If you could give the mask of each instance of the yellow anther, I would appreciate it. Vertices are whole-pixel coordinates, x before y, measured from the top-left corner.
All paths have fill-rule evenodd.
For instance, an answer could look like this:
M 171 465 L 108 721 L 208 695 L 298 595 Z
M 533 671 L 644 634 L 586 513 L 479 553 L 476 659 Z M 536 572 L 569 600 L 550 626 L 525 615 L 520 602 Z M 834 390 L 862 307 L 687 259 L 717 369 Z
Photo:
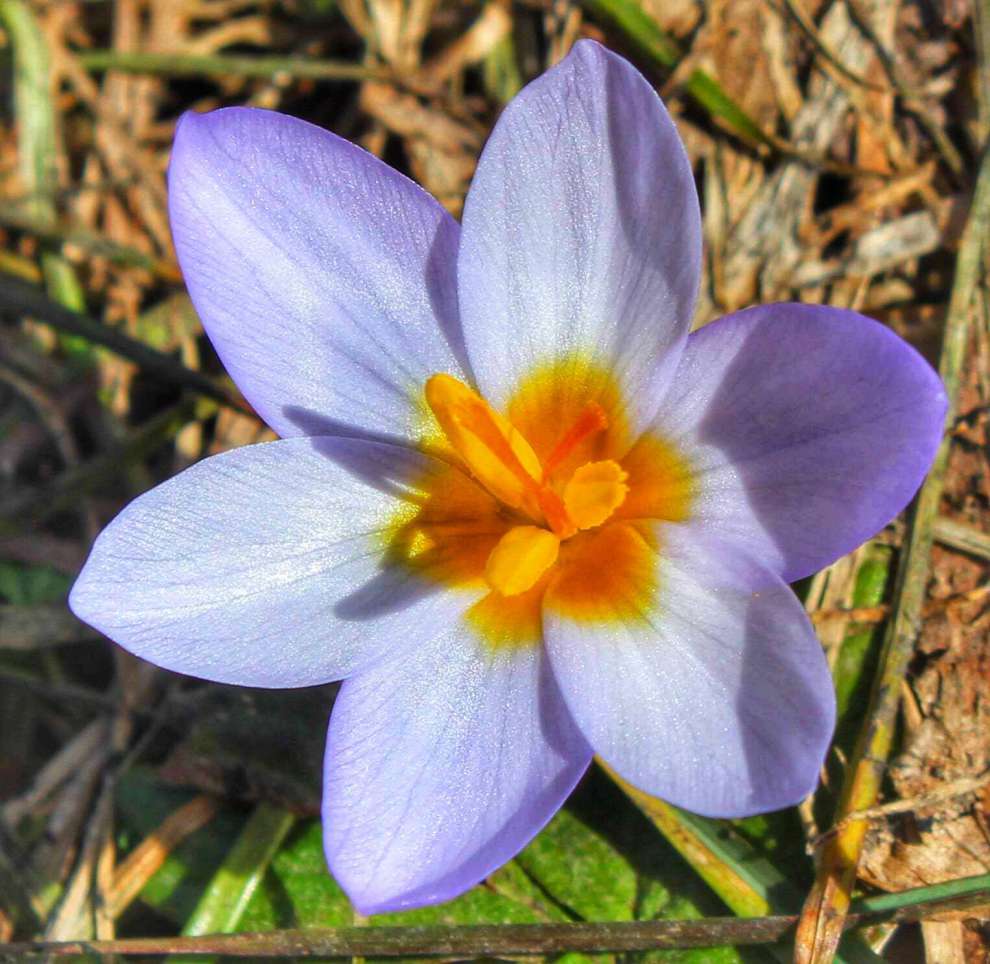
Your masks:
M 557 536 L 545 529 L 535 526 L 516 526 L 506 532 L 489 555 L 485 569 L 485 578 L 493 589 L 505 596 L 518 595 L 533 587 L 550 567 L 556 562 L 559 550 L 560 541 Z
M 538 518 L 541 512 L 537 496 L 542 469 L 538 458 L 521 434 L 469 387 L 449 375 L 436 374 L 426 382 L 426 398 L 449 442 L 478 481 L 503 503 L 514 508 L 521 509 Z
M 588 529 L 599 525 L 607 520 L 624 501 L 628 492 L 627 474 L 617 462 L 610 460 L 586 463 L 576 470 L 564 489 L 563 500 L 567 515 L 577 529 Z

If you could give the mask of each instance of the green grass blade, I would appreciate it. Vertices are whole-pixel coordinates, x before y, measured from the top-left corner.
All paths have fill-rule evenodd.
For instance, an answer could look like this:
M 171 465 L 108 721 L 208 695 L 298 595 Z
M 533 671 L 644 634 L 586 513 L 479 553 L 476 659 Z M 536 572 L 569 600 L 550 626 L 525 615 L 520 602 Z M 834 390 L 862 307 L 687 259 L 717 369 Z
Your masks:
M 594 14 L 610 21 L 624 33 L 628 39 L 636 45 L 643 54 L 662 67 L 672 68 L 682 59 L 682 53 L 676 42 L 664 32 L 656 22 L 636 0 L 585 0 L 584 6 Z
M 642 54 L 658 66 L 670 70 L 682 60 L 683 54 L 675 40 L 668 36 L 637 0 L 584 0 L 584 6 L 595 15 L 613 23 Z M 745 140 L 753 143 L 776 146 L 774 142 L 709 73 L 696 68 L 688 77 L 684 85 L 685 90 L 707 114 Z
M 923 903 L 947 901 L 952 901 L 954 906 L 963 898 L 972 898 L 982 904 L 986 904 L 990 899 L 990 874 L 983 874 L 915 888 L 909 890 L 872 896 L 854 901 L 851 907 L 851 913 L 884 913 L 912 907 Z
M 30 7 L 22 0 L 0 0 L 0 20 L 7 32 L 14 51 L 13 97 L 18 137 L 19 174 L 25 197 L 23 212 L 46 230 L 52 230 L 56 224 L 57 156 L 56 116 L 52 96 L 50 56 L 44 35 Z M 49 296 L 72 311 L 83 311 L 85 307 L 84 292 L 72 265 L 58 254 L 44 251 L 41 258 L 42 270 Z M 63 345 L 71 354 L 88 355 L 89 348 L 83 341 L 62 336 Z
M 843 639 L 832 671 L 836 689 L 838 722 L 835 741 L 848 755 L 851 750 L 868 698 L 873 675 L 878 660 L 882 633 L 878 626 L 852 626 Z M 852 607 L 857 609 L 874 607 L 883 603 L 887 593 L 893 553 L 889 546 L 871 545 L 856 574 L 852 597 Z
M 28 4 L 20 0 L 0 0 L 0 19 L 8 35 L 14 53 L 13 100 L 17 124 L 19 173 L 22 188 L 26 196 L 25 208 L 31 216 L 43 222 L 54 223 L 55 217 L 53 201 L 56 185 L 56 146 L 55 121 L 50 89 L 50 58 L 44 36 Z
M 231 933 L 236 930 L 242 916 L 273 858 L 295 822 L 295 816 L 286 810 L 264 802 L 257 806 L 211 881 L 182 931 L 182 936 L 199 936 L 207 934 Z

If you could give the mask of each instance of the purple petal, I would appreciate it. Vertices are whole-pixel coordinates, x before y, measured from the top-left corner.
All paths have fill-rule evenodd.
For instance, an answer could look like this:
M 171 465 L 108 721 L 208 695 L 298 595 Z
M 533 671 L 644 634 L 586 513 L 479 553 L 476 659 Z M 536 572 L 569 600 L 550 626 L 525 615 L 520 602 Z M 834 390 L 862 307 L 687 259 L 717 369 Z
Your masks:
M 914 349 L 883 325 L 849 310 L 790 304 L 757 307 L 722 318 L 691 335 L 656 424 L 658 432 L 677 443 L 697 474 L 698 492 L 692 511 L 694 523 L 757 556 L 789 582 L 817 571 L 871 537 L 904 508 L 919 487 L 939 446 L 947 398 L 938 375 Z
M 808 618 L 790 589 L 757 563 L 714 540 L 706 544 L 685 526 L 658 526 L 658 594 L 638 621 L 617 619 L 613 624 L 574 622 L 555 609 L 551 589 L 545 616 L 545 635 L 553 669 L 574 719 L 597 753 L 626 779 L 644 791 L 700 814 L 722 817 L 742 816 L 795 804 L 814 787 L 834 725 L 835 702 L 829 670 Z M 754 594 L 749 587 L 757 581 L 766 588 Z
M 564 801 L 588 765 L 592 754 L 564 707 L 540 646 L 489 650 L 462 626 L 452 626 L 409 656 L 365 671 L 344 683 L 331 717 L 326 755 L 323 816 L 326 852 L 331 871 L 361 913 L 369 914 L 440 902 L 462 893 L 517 853 L 543 826 Z
M 132 502 L 100 535 L 68 601 L 75 614 L 135 654 L 167 669 L 222 682 L 267 687 L 310 685 L 339 679 L 379 658 L 433 637 L 432 622 L 451 620 L 467 605 L 463 599 L 412 578 L 408 571 L 388 568 L 382 561 L 387 543 L 383 531 L 406 499 L 415 497 L 404 481 L 423 469 L 424 459 L 405 448 L 360 441 L 324 438 L 286 440 L 237 449 L 201 462 Z
M 414 432 L 425 380 L 435 372 L 463 373 L 456 359 L 463 356 L 456 306 L 454 271 L 459 228 L 438 203 L 413 183 L 352 143 L 300 120 L 270 111 L 236 108 L 200 115 L 186 113 L 177 132 L 169 169 L 169 211 L 177 252 L 195 307 L 225 366 L 258 413 L 282 436 L 377 434 L 395 438 Z
M 536 366 L 569 355 L 590 356 L 618 375 L 640 421 L 654 414 L 691 322 L 698 287 L 701 258 L 700 212 L 690 165 L 672 120 L 648 83 L 628 62 L 591 41 L 581 41 L 562 63 L 531 83 L 504 110 L 484 150 L 466 202 L 458 267 L 459 302 L 471 364 L 483 395 L 503 406 L 519 380 Z

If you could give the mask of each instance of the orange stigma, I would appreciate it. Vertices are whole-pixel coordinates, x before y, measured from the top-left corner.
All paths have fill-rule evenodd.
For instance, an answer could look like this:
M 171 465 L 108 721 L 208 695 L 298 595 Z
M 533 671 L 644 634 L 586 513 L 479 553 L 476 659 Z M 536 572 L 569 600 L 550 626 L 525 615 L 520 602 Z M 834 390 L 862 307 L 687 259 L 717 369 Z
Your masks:
M 543 464 L 543 481 L 546 482 L 549 476 L 572 454 L 579 444 L 592 436 L 608 428 L 608 419 L 601 405 L 596 402 L 591 402 L 582 410 L 573 426 L 556 445 Z

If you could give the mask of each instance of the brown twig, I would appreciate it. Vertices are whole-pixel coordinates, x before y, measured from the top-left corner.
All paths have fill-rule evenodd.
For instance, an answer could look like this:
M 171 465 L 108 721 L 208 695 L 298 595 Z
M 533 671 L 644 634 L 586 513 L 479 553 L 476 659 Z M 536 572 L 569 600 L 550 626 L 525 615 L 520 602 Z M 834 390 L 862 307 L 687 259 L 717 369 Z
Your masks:
M 990 535 L 971 526 L 940 516 L 933 524 L 933 535 L 935 540 L 954 549 L 973 555 L 985 560 L 990 560 Z
M 152 875 L 160 868 L 171 851 L 185 838 L 208 823 L 218 811 L 217 799 L 207 795 L 199 795 L 173 812 L 127 856 L 116 869 L 108 902 L 108 913 L 111 918 L 117 919 L 136 897 Z
M 361 927 L 209 935 L 201 937 L 132 938 L 113 941 L 28 942 L 0 945 L 0 955 L 50 954 L 55 955 L 97 954 L 156 955 L 175 953 L 261 958 L 290 957 L 425 957 L 558 954 L 569 951 L 616 953 L 659 949 L 764 944 L 780 941 L 795 927 L 796 914 L 753 918 L 719 917 L 696 920 L 671 920 L 453 926 Z M 943 913 L 964 911 L 990 901 L 990 878 L 982 877 L 956 882 L 945 896 L 913 902 L 913 895 L 931 891 L 930 887 L 864 901 L 861 910 L 846 917 L 846 928 L 882 921 L 918 921 Z
M 985 772 L 977 777 L 969 777 L 953 781 L 935 791 L 907 799 L 897 800 L 870 808 L 850 813 L 828 830 L 809 842 L 809 850 L 812 852 L 850 823 L 865 820 L 873 821 L 884 820 L 889 817 L 929 808 L 949 800 L 953 800 L 977 791 L 990 784 L 990 773 Z

